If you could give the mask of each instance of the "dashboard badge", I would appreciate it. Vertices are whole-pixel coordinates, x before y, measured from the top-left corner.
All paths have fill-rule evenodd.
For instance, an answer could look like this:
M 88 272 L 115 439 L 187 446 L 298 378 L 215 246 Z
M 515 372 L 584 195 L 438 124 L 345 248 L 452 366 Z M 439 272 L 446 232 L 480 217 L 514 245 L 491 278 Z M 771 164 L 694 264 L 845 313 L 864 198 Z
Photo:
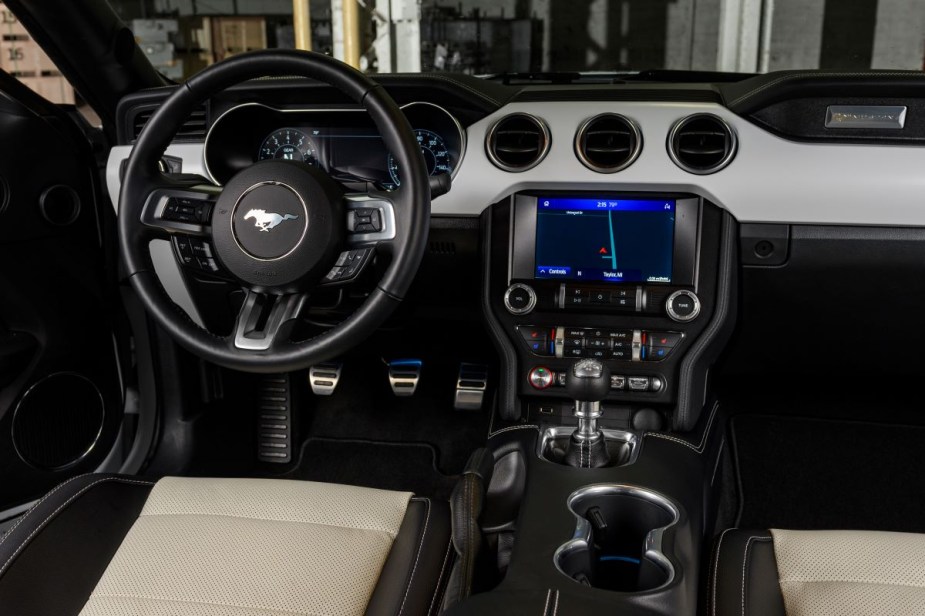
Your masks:
M 244 215 L 244 220 L 254 219 L 256 227 L 263 232 L 268 232 L 283 222 L 290 220 L 296 220 L 298 216 L 290 214 L 281 215 L 277 213 L 267 212 L 262 209 L 252 209 Z

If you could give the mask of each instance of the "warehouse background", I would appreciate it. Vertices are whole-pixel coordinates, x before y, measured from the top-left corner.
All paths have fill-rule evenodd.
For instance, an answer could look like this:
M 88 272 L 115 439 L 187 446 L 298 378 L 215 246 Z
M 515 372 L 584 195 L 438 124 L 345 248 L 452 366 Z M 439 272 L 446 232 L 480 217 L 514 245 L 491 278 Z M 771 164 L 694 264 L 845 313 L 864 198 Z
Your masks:
M 653 69 L 714 70 L 751 73 L 787 69 L 865 70 L 873 68 L 922 70 L 925 63 L 925 1 L 915 0 L 295 0 L 310 7 L 311 48 L 344 58 L 345 3 L 354 3 L 358 13 L 355 35 L 359 41 L 358 67 L 369 72 L 448 71 L 481 74 L 508 72 L 605 71 Z M 271 47 L 294 48 L 293 0 L 110 0 L 154 65 L 167 77 L 179 81 L 214 62 L 243 51 Z M 0 5 L 0 66 L 54 102 L 75 103 L 75 94 L 10 13 Z

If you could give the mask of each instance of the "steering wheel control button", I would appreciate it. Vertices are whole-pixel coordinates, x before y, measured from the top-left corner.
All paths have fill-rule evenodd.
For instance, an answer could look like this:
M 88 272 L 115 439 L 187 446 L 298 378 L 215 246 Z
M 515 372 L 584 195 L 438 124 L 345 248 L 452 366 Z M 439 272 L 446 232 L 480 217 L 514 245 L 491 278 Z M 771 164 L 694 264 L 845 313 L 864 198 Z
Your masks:
M 536 307 L 537 299 L 535 292 L 530 286 L 520 283 L 516 283 L 509 287 L 504 296 L 504 304 L 506 308 L 511 314 L 518 315 L 523 315 L 528 314 Z
M 372 249 L 356 249 L 358 250 L 345 251 L 340 254 L 334 266 L 323 279 L 322 282 L 326 284 L 348 282 L 358 277 L 366 265 L 372 252 Z
M 691 291 L 685 290 L 680 290 L 671 294 L 666 301 L 666 311 L 671 319 L 678 322 L 688 322 L 694 320 L 699 314 L 701 310 L 701 305 L 699 300 L 695 294 Z
M 528 375 L 529 382 L 534 389 L 541 390 L 549 388 L 553 383 L 555 379 L 555 375 L 550 369 L 543 366 L 538 366 L 531 369 Z
M 374 208 L 360 208 L 348 211 L 348 231 L 356 233 L 372 233 L 381 232 L 383 228 L 381 214 L 379 210 Z
M 236 205 L 232 220 L 234 236 L 238 244 L 246 253 L 259 260 L 275 260 L 290 254 L 304 238 L 308 223 L 308 213 L 306 205 L 301 196 L 287 185 L 276 183 L 261 183 L 252 187 L 241 196 Z
M 212 206 L 210 202 L 198 199 L 182 197 L 169 197 L 166 202 L 161 217 L 164 220 L 194 224 L 208 224 L 211 218 Z

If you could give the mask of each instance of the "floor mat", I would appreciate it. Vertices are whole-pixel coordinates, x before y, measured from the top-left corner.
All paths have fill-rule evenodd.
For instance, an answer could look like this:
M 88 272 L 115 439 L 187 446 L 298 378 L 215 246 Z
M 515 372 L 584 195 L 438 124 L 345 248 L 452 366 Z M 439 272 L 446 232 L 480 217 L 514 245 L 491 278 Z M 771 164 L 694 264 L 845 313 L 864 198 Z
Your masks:
M 733 418 L 731 425 L 735 444 L 737 469 L 742 495 L 738 526 L 742 528 L 851 529 L 925 532 L 925 519 L 920 506 L 925 499 L 925 427 L 771 416 L 741 415 Z
M 392 443 L 357 440 L 313 438 L 303 444 L 299 465 L 286 474 L 285 478 L 338 483 L 391 490 L 412 491 L 417 495 L 447 500 L 458 478 L 442 474 L 435 468 L 435 450 L 427 444 Z

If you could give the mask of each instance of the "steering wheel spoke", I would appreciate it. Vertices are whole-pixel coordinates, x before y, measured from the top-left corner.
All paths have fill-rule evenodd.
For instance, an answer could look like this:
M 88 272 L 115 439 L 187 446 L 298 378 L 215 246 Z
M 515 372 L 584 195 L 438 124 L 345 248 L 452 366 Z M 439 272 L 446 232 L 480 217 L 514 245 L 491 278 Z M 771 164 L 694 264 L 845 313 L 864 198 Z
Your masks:
M 208 236 L 210 232 L 211 222 L 214 207 L 221 193 L 220 187 L 204 183 L 191 183 L 187 185 L 169 182 L 168 176 L 161 176 L 166 180 L 151 188 L 141 212 L 141 221 L 148 235 L 164 239 L 179 234 L 198 237 Z
M 273 295 L 246 289 L 246 295 L 236 320 L 232 343 L 234 349 L 248 351 L 271 351 L 288 341 L 293 327 L 299 315 L 308 302 L 308 294 Z

